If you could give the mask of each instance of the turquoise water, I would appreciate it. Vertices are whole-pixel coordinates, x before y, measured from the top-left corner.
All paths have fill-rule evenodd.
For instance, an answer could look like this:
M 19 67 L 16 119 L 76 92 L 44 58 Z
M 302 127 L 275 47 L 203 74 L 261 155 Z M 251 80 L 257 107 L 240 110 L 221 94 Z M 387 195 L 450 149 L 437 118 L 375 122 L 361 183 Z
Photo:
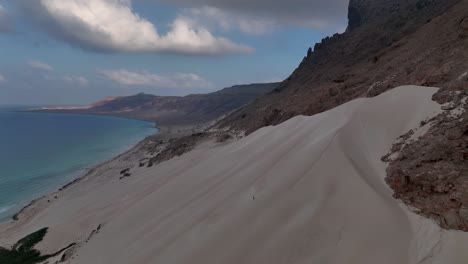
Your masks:
M 152 123 L 120 118 L 76 115 L 26 113 L 22 112 L 11 112 L 12 108 L 2 107 L 0 111 L 0 220 L 6 220 L 33 199 L 55 190 L 83 173 L 89 167 L 106 160 L 128 149 L 139 141 L 156 131 Z

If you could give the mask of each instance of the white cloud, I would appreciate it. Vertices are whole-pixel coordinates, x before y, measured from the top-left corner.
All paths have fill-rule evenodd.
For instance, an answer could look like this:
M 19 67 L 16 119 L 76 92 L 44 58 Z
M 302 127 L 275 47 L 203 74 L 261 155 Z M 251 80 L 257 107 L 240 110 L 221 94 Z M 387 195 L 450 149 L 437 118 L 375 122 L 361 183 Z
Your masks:
M 24 8 L 29 11 L 32 16 L 36 18 L 40 25 L 46 28 L 50 34 L 73 45 L 90 50 L 106 52 L 118 51 L 127 52 L 153 52 L 210 55 L 233 53 L 247 53 L 253 51 L 250 47 L 235 43 L 225 38 L 215 36 L 205 28 L 188 19 L 181 17 L 174 20 L 166 34 L 159 34 L 157 28 L 149 21 L 135 13 L 132 8 L 131 0 L 38 0 L 33 2 L 26 0 L 22 0 Z
M 43 62 L 32 60 L 34 61 L 29 61 L 28 64 L 30 67 L 44 71 L 52 71 L 54 70 L 53 67 Z
M 233 25 L 237 24 L 239 29 L 239 23 L 243 23 L 252 25 L 252 19 L 258 23 L 263 24 L 259 28 L 272 23 L 276 26 L 297 26 L 310 28 L 327 31 L 335 31 L 346 25 L 349 0 L 329 0 L 325 1 L 321 0 L 148 0 L 146 1 L 163 2 L 186 8 L 193 8 L 208 7 L 220 10 L 225 14 L 229 14 L 222 20 L 229 19 L 230 15 L 238 21 L 230 24 Z
M 5 75 L 0 74 L 0 83 L 7 81 L 5 80 L 7 79 L 3 76 Z
M 218 8 L 205 6 L 200 8 L 193 8 L 187 9 L 184 13 L 185 16 L 202 25 L 214 28 L 219 28 L 224 31 L 229 31 L 236 30 L 247 34 L 256 35 L 269 33 L 280 26 L 273 19 L 264 17 L 252 16 L 240 14 L 232 12 L 227 12 Z
M 190 73 L 178 73 L 170 75 L 160 75 L 143 71 L 141 72 L 133 72 L 126 70 L 104 70 L 99 72 L 107 78 L 111 80 L 120 84 L 131 86 L 143 86 L 161 88 L 212 88 L 213 84 L 209 82 L 202 77 L 196 74 Z

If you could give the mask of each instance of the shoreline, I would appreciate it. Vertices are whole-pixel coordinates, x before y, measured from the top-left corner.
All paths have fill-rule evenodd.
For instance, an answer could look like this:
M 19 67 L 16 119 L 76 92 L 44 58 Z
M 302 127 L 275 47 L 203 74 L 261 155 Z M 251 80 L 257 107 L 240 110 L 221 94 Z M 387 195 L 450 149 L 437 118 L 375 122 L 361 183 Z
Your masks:
M 9 222 L 14 221 L 18 221 L 20 220 L 19 216 L 25 212 L 31 207 L 35 205 L 42 200 L 54 194 L 59 193 L 78 183 L 87 177 L 93 174 L 96 170 L 125 155 L 139 147 L 139 145 L 145 141 L 150 135 L 126 151 L 116 156 L 111 157 L 111 158 L 93 165 L 89 167 L 91 168 L 86 168 L 84 173 L 82 173 L 77 177 L 64 185 L 57 190 L 46 194 L 34 199 L 16 213 L 11 217 L 6 219 L 5 221 L 1 221 L 0 224 Z
M 387 164 L 380 159 L 392 146 L 397 138 L 410 129 L 421 129 L 421 121 L 440 113 L 440 105 L 430 100 L 434 90 L 421 87 L 396 89 L 379 97 L 355 100 L 337 108 L 315 116 L 298 116 L 277 126 L 265 127 L 244 138 L 224 144 L 219 143 L 213 138 L 184 155 L 149 168 L 139 167 L 138 158 L 146 157 L 154 145 L 145 146 L 145 141 L 132 151 L 96 169 L 93 173 L 67 188 L 58 199 L 48 204 L 45 197 L 26 210 L 18 222 L 1 227 L 0 245 L 9 246 L 24 237 L 43 228 L 49 228 L 47 235 L 35 248 L 44 255 L 52 254 L 70 244 L 76 245 L 52 261 L 63 259 L 67 263 L 147 263 L 155 258 L 164 263 L 271 263 L 279 259 L 290 261 L 292 251 L 296 262 L 308 262 L 319 259 L 338 264 L 349 259 L 350 254 L 367 263 L 420 263 L 421 259 L 436 258 L 432 263 L 463 263 L 467 255 L 458 245 L 468 245 L 468 237 L 465 233 L 444 231 L 434 221 L 415 214 L 395 199 L 385 181 Z M 131 177 L 119 179 L 127 167 Z
M 21 215 L 27 212 L 29 208 L 33 207 L 45 199 L 54 195 L 60 193 L 77 184 L 88 177 L 93 175 L 98 170 L 120 158 L 122 158 L 129 154 L 137 152 L 143 149 L 147 142 L 150 138 L 158 135 L 162 129 L 158 127 L 156 123 L 153 123 L 154 127 L 157 131 L 152 134 L 147 136 L 141 140 L 136 143 L 129 144 L 127 149 L 122 152 L 119 152 L 119 154 L 114 154 L 109 158 L 102 161 L 99 161 L 83 169 L 79 170 L 83 172 L 79 172 L 75 173 L 78 175 L 54 191 L 50 191 L 32 200 L 16 212 L 13 216 L 5 218 L 4 220 L 0 221 L 0 225 L 18 221 L 22 220 L 20 219 Z
M 169 143 L 170 140 L 190 134 L 199 124 L 198 123 L 187 125 L 174 125 L 160 126 L 158 122 L 152 120 L 135 118 L 124 116 L 95 113 L 87 113 L 81 112 L 73 113 L 65 111 L 61 111 L 32 109 L 24 110 L 12 110 L 8 112 L 38 114 L 67 115 L 86 116 L 95 116 L 107 118 L 114 118 L 147 122 L 149 127 L 156 131 L 151 134 L 147 135 L 142 139 L 129 144 L 125 147 L 120 148 L 110 155 L 109 157 L 86 166 L 69 175 L 69 177 L 62 183 L 52 186 L 43 192 L 39 192 L 32 195 L 30 199 L 25 199 L 13 208 L 14 215 L 6 216 L 0 220 L 0 227 L 12 223 L 21 221 L 24 214 L 31 218 L 34 214 L 28 213 L 32 207 L 36 212 L 38 206 L 37 205 L 46 200 L 49 202 L 56 198 L 62 192 L 76 185 L 89 177 L 98 177 L 114 167 L 116 167 L 116 164 L 110 165 L 119 159 L 127 158 L 144 152 L 144 148 L 154 144 L 159 145 Z
M 105 160 L 94 164 L 87 168 L 75 178 L 62 185 L 53 191 L 51 191 L 32 200 L 20 209 L 12 216 L 0 221 L 0 226 L 7 225 L 13 223 L 19 223 L 34 216 L 35 212 L 39 212 L 45 207 L 37 206 L 42 202 L 47 201 L 47 204 L 54 199 L 57 199 L 58 195 L 77 185 L 83 181 L 91 177 L 95 178 L 101 176 L 111 169 L 116 167 L 112 164 L 120 159 L 128 159 L 136 156 L 139 154 L 145 154 L 149 151 L 145 151 L 145 147 L 148 147 L 152 144 L 160 145 L 161 143 L 156 141 L 169 141 L 173 139 L 181 137 L 190 133 L 195 126 L 160 126 L 156 123 L 153 123 L 154 127 L 157 131 L 134 144 L 129 145 L 128 149 Z M 29 210 L 35 210 L 31 214 Z M 28 216 L 24 220 L 22 216 Z

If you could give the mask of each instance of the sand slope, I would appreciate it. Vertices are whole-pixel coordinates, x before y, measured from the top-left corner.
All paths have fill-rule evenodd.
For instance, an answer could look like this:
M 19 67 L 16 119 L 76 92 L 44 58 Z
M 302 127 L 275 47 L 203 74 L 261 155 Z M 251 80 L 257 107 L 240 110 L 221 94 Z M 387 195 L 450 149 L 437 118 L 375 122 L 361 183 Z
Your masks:
M 439 112 L 441 107 L 430 100 L 435 88 L 406 86 L 397 88 L 372 99 L 358 99 L 327 112 L 311 117 L 296 117 L 276 127 L 264 128 L 239 141 L 219 146 L 209 142 L 183 156 L 161 164 L 151 169 L 137 169 L 132 177 L 124 180 L 89 180 L 76 185 L 50 206 L 19 227 L 11 226 L 3 233 L 13 241 L 22 234 L 43 226 L 48 226 L 52 229 L 40 248 L 51 250 L 79 240 L 84 240 L 97 225 L 102 224 L 101 231 L 81 246 L 70 263 L 91 264 L 143 264 L 150 263 L 179 264 L 222 264 L 357 263 L 361 264 L 430 263 L 468 263 L 468 236 L 463 233 L 443 231 L 430 221 L 414 215 L 392 198 L 391 192 L 384 182 L 386 165 L 380 161 L 397 137 L 411 129 L 419 127 L 419 122 Z

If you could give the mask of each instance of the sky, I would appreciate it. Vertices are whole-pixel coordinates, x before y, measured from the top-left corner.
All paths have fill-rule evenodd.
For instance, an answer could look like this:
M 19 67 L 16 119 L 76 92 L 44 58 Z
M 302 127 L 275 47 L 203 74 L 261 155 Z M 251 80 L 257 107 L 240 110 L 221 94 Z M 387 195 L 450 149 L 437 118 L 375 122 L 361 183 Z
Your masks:
M 159 95 L 182 95 L 212 92 L 231 85 L 282 81 L 289 76 L 298 65 L 306 53 L 307 49 L 326 36 L 345 31 L 348 0 L 115 0 L 0 0 L 0 104 L 45 105 L 85 105 L 109 96 L 137 94 L 141 92 Z

